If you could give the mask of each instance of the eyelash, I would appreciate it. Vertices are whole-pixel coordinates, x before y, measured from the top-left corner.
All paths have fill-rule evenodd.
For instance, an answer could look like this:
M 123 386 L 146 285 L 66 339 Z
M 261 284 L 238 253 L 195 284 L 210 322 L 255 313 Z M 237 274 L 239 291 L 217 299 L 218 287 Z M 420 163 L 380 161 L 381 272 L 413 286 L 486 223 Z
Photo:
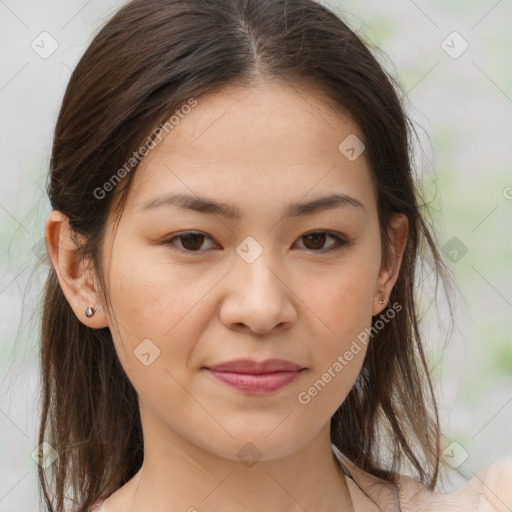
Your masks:
M 335 239 L 337 244 L 327 249 L 316 250 L 310 249 L 304 249 L 307 251 L 315 253 L 325 253 L 338 251 L 350 245 L 350 242 L 333 232 L 322 230 L 308 232 L 299 238 L 299 239 L 316 234 L 327 234 L 327 236 Z M 204 252 L 203 250 L 197 250 L 195 251 L 179 248 L 174 245 L 174 241 L 177 239 L 181 239 L 186 238 L 192 235 L 203 235 L 207 238 L 212 239 L 202 232 L 188 231 L 182 233 L 162 242 L 162 245 L 171 246 L 171 250 L 175 250 L 182 253 L 190 254 Z

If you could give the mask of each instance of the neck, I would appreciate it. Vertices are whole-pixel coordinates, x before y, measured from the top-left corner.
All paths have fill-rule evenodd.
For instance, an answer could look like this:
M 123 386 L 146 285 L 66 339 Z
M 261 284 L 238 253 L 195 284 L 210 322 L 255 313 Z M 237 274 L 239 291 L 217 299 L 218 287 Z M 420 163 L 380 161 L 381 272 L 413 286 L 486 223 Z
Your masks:
M 327 423 L 310 442 L 288 456 L 277 459 L 246 462 L 219 457 L 172 434 L 166 444 L 162 443 L 161 431 L 150 436 L 146 428 L 144 435 L 144 463 L 134 477 L 105 501 L 104 512 L 167 512 L 172 509 L 190 512 L 211 512 L 221 510 L 225 512 L 259 512 L 263 510 L 270 512 L 286 510 L 290 512 L 314 511 L 319 512 L 338 511 L 353 512 L 350 495 L 344 475 L 334 458 L 330 442 L 330 431 Z M 151 439 L 160 441 L 152 443 Z

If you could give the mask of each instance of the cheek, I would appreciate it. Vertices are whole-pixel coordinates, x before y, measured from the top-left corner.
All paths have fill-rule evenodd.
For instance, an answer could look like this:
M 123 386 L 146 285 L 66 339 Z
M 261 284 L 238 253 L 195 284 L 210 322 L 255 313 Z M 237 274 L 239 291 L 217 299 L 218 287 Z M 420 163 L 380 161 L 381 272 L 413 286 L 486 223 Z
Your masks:
M 314 401 L 319 412 L 324 408 L 332 414 L 346 397 L 360 371 L 366 352 L 369 339 L 368 331 L 371 326 L 374 282 L 368 276 L 373 275 L 370 266 L 362 266 L 360 260 L 352 265 L 346 265 L 337 272 L 333 272 L 328 283 L 317 280 L 309 283 L 303 291 L 303 296 L 308 298 L 305 301 L 311 310 L 312 336 L 316 341 L 311 352 L 312 374 L 308 381 L 313 385 L 310 393 L 306 390 L 305 400 L 318 396 Z
M 328 279 L 308 281 L 302 292 L 302 296 L 306 298 L 305 302 L 324 329 L 327 334 L 327 338 L 336 339 L 338 344 L 349 337 L 355 335 L 371 323 L 373 299 L 373 292 L 375 283 L 370 277 L 372 273 L 371 269 L 360 264 L 340 268 L 339 272 L 330 272 Z
M 194 300 L 194 279 L 185 278 L 183 274 L 160 261 L 150 260 L 145 256 L 144 252 L 137 254 L 133 252 L 133 257 L 127 258 L 117 258 L 111 272 L 111 281 L 110 288 L 117 315 L 124 318 L 125 322 L 136 327 L 135 332 L 147 331 L 143 335 L 159 335 L 171 329 L 177 318 L 185 315 L 190 302 Z
M 193 275 L 172 269 L 168 264 L 153 261 L 151 265 L 137 262 L 147 261 L 140 255 L 132 258 L 118 258 L 110 273 L 110 284 L 111 298 L 116 317 L 111 321 L 117 353 L 125 370 L 139 368 L 141 362 L 138 356 L 145 347 L 159 356 L 155 360 L 155 366 L 181 368 L 186 371 L 187 357 L 209 318 L 208 313 L 205 309 L 206 302 L 203 298 L 207 290 L 213 287 L 218 279 L 215 275 L 209 277 L 204 274 Z M 120 333 L 115 327 L 117 318 Z

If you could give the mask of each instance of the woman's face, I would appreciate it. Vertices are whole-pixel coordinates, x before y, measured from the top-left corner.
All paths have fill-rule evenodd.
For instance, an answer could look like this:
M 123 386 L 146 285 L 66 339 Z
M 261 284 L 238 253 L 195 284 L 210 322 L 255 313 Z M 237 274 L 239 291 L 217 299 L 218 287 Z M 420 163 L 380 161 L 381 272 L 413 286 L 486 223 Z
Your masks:
M 250 89 L 232 88 L 201 98 L 158 145 L 151 149 L 139 166 L 115 238 L 112 223 L 104 244 L 103 263 L 115 316 L 105 317 L 113 335 L 117 355 L 139 396 L 145 438 L 166 436 L 230 459 L 259 458 L 268 460 L 285 456 L 306 445 L 329 421 L 352 387 L 367 351 L 363 333 L 371 326 L 371 317 L 382 312 L 396 277 L 397 269 L 381 269 L 381 249 L 375 195 L 361 142 L 363 135 L 350 119 L 330 109 L 312 93 L 275 82 Z M 273 358 L 295 363 L 300 370 L 275 372 L 283 367 L 255 368 L 261 374 L 248 376 L 242 367 L 214 373 L 212 366 L 242 358 L 260 362 Z M 178 194 L 189 199 L 170 200 Z

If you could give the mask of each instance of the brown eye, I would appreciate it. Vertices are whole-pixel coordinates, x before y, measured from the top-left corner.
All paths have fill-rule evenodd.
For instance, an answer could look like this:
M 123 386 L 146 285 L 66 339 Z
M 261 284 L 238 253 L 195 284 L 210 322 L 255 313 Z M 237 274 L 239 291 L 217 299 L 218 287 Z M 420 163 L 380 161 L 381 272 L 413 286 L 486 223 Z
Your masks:
M 200 234 L 190 234 L 179 238 L 182 240 L 182 246 L 187 250 L 195 251 L 200 249 L 203 243 L 204 239 L 204 235 Z
M 325 252 L 338 249 L 342 247 L 348 243 L 340 237 L 334 234 L 324 231 L 317 231 L 302 236 L 301 239 L 305 241 L 304 244 L 306 248 L 315 252 Z M 326 242 L 328 238 L 334 239 L 335 243 L 330 245 L 326 248 L 323 247 Z
M 302 239 L 309 241 L 305 244 L 307 248 L 316 250 L 318 249 L 322 249 L 325 243 L 327 236 L 325 233 L 321 232 L 322 233 L 314 233 L 309 235 L 305 235 Z
M 304 249 L 314 252 L 323 253 L 341 249 L 350 244 L 345 240 L 336 234 L 325 231 L 315 231 L 302 236 L 299 240 L 304 240 Z M 209 236 L 199 232 L 186 232 L 181 234 L 177 235 L 162 243 L 170 246 L 176 250 L 185 253 L 204 252 L 205 249 L 203 245 L 206 241 L 214 242 Z M 326 249 L 324 246 L 329 239 L 335 240 Z M 178 241 L 181 243 L 177 246 Z
M 184 252 L 205 252 L 201 248 L 206 238 L 207 239 L 212 240 L 204 234 L 192 232 L 188 232 L 183 234 L 175 236 L 167 241 L 163 242 L 166 245 L 170 245 L 176 247 L 177 250 Z M 179 240 L 181 243 L 181 247 L 177 246 L 175 242 L 175 241 Z

